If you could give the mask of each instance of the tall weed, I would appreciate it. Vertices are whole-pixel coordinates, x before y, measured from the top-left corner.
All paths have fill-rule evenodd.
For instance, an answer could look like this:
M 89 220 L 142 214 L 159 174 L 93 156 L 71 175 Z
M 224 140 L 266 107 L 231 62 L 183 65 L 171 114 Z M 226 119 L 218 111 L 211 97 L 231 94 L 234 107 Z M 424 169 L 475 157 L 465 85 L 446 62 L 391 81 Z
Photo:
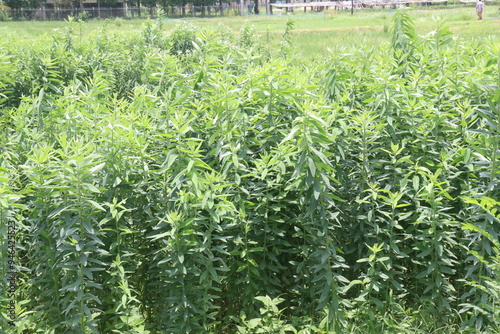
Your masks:
M 65 32 L 33 47 L 3 46 L 1 81 L 0 232 L 5 239 L 7 220 L 14 220 L 19 228 L 17 244 L 20 276 L 17 296 L 18 325 L 28 331 L 90 333 L 184 333 L 261 332 L 334 333 L 353 332 L 422 333 L 449 331 L 489 332 L 498 329 L 498 128 L 498 58 L 493 49 L 453 37 L 442 22 L 429 36 L 416 36 L 412 16 L 401 10 L 395 16 L 391 43 L 349 54 L 342 47 L 321 63 L 296 62 L 290 47 L 292 23 L 287 24 L 281 49 L 274 51 L 259 42 L 249 27 L 236 36 L 219 29 L 199 29 L 184 22 L 165 35 L 160 22 L 148 22 L 140 32 L 121 35 L 101 32 L 91 39 Z M 2 315 L 7 308 L 6 281 L 2 283 Z M 0 248 L 5 260 L 5 241 Z

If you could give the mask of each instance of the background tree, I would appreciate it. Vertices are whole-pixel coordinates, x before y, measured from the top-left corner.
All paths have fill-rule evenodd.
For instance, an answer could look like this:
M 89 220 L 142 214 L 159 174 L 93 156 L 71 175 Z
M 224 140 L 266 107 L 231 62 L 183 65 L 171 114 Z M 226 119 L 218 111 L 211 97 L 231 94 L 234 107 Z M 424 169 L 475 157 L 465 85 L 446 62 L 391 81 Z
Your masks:
M 185 7 L 187 3 L 186 0 L 157 0 L 157 4 L 164 8 L 163 9 L 166 15 L 175 15 L 175 8 L 178 7 L 182 7 L 182 13 L 184 16 L 185 12 Z
M 98 0 L 101 7 L 115 7 L 117 5 L 118 1 L 116 0 Z
M 155 7 L 158 3 L 158 1 L 156 0 L 142 0 L 142 5 L 147 6 L 149 10 L 149 15 L 151 16 L 153 15 L 152 10 L 153 12 L 153 7 Z
M 140 9 L 141 5 L 141 1 L 139 0 L 135 1 L 133 0 L 129 2 L 132 7 L 136 7 L 137 9 L 138 16 L 141 17 L 141 11 Z M 133 8 L 131 11 L 133 18 L 135 10 Z
M 192 0 L 191 2 L 193 6 L 197 7 L 201 7 L 201 15 L 204 16 L 206 15 L 206 7 L 209 6 L 213 6 L 216 2 L 216 0 Z
M 41 4 L 45 1 L 39 0 L 5 0 L 3 3 L 12 9 L 22 9 L 20 8 L 27 9 L 35 9 L 41 6 Z

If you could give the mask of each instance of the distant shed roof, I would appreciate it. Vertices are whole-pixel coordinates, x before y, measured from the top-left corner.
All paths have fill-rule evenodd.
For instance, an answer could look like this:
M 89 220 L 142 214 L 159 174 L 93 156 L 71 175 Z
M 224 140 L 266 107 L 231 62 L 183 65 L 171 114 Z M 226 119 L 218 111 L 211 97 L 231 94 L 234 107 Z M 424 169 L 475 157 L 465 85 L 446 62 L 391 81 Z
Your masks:
M 272 6 L 278 8 L 284 8 L 307 7 L 340 7 L 351 8 L 351 1 L 330 1 L 326 2 L 314 2 L 292 3 L 275 3 L 269 4 Z M 369 0 L 365 1 L 361 0 L 354 0 L 354 4 L 365 6 L 381 6 L 400 5 L 412 3 L 444 3 L 450 0 L 394 0 L 390 1 L 376 0 Z M 463 2 L 475 2 L 478 0 L 460 0 Z M 491 1 L 493 0 L 486 0 Z

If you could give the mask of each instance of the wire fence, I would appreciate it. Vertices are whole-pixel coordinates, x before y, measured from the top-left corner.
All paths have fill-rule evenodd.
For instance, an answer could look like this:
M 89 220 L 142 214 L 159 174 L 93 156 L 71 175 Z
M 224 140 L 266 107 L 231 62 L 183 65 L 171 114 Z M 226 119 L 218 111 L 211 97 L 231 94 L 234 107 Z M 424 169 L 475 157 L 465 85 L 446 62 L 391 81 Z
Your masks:
M 156 17 L 163 16 L 171 18 L 194 17 L 205 17 L 230 16 L 252 14 L 246 6 L 242 7 L 237 4 L 225 4 L 222 6 L 188 6 L 148 7 L 133 8 L 129 7 L 124 7 L 120 8 L 114 7 L 93 7 L 66 9 L 50 8 L 26 9 L 0 9 L 0 20 L 64 20 L 72 17 L 83 20 L 97 18 L 101 19 L 112 18 L 125 18 Z
M 269 1 L 267 9 L 263 2 L 256 8 L 251 0 L 246 0 L 246 3 L 242 5 L 236 2 L 226 3 L 222 5 L 206 6 L 194 6 L 190 5 L 180 6 L 152 7 L 129 7 L 125 5 L 121 7 L 102 7 L 98 6 L 92 7 L 88 6 L 81 8 L 64 9 L 60 8 L 43 7 L 36 9 L 7 9 L 0 7 L 0 21 L 5 20 L 65 20 L 71 17 L 84 20 L 91 19 L 122 18 L 126 19 L 137 18 L 155 18 L 161 16 L 171 18 L 200 17 L 212 17 L 260 14 L 279 14 L 283 12 L 288 13 L 303 8 L 307 3 L 285 3 L 285 1 L 277 1 L 273 4 Z M 323 5 L 319 2 L 312 2 L 307 4 L 308 10 L 320 12 L 326 9 L 342 10 L 350 9 L 353 4 L 355 9 L 389 8 L 414 5 L 423 6 L 446 6 L 450 4 L 454 7 L 473 6 L 475 0 L 357 0 L 353 2 L 349 1 L 335 1 L 335 5 Z M 500 1 L 486 0 L 492 4 L 500 4 Z

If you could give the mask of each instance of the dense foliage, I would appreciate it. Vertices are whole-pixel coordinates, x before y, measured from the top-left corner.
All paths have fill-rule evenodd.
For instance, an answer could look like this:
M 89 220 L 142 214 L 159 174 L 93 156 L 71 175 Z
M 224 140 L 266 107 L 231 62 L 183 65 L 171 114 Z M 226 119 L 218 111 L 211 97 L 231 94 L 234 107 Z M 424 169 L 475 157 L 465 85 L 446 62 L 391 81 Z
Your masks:
M 43 2 L 42 0 L 5 0 L 1 2 L 12 9 L 31 8 L 37 8 L 44 3 Z
M 132 6 L 135 7 L 145 6 L 150 8 L 158 6 L 162 7 L 177 6 L 184 6 L 188 5 L 197 6 L 222 6 L 223 3 L 229 3 L 225 0 L 154 0 L 135 0 L 127 2 Z M 37 9 L 46 2 L 43 0 L 4 0 L 3 3 L 11 9 Z M 82 3 L 78 0 L 58 0 L 54 2 L 62 8 L 78 8 L 82 6 Z M 118 0 L 102 0 L 99 4 L 103 7 L 112 7 L 118 4 Z
M 396 13 L 391 41 L 377 49 L 339 52 L 322 62 L 305 65 L 292 56 L 289 25 L 278 50 L 267 48 L 247 27 L 238 34 L 228 34 L 226 29 L 200 30 L 183 23 L 166 35 L 159 22 L 146 24 L 140 34 L 111 35 L 104 29 L 91 38 L 77 38 L 71 27 L 29 47 L 0 36 L 0 201 L 2 277 L 7 275 L 7 221 L 14 221 L 18 227 L 17 241 L 18 287 L 15 298 L 18 315 L 16 329 L 1 321 L 4 332 L 33 333 L 418 333 L 463 331 L 474 333 L 498 331 L 499 315 L 500 137 L 500 99 L 498 46 L 485 41 L 467 42 L 453 37 L 443 25 L 425 37 L 417 36 L 407 12 Z M 9 282 L 2 280 L 2 309 L 7 310 Z

